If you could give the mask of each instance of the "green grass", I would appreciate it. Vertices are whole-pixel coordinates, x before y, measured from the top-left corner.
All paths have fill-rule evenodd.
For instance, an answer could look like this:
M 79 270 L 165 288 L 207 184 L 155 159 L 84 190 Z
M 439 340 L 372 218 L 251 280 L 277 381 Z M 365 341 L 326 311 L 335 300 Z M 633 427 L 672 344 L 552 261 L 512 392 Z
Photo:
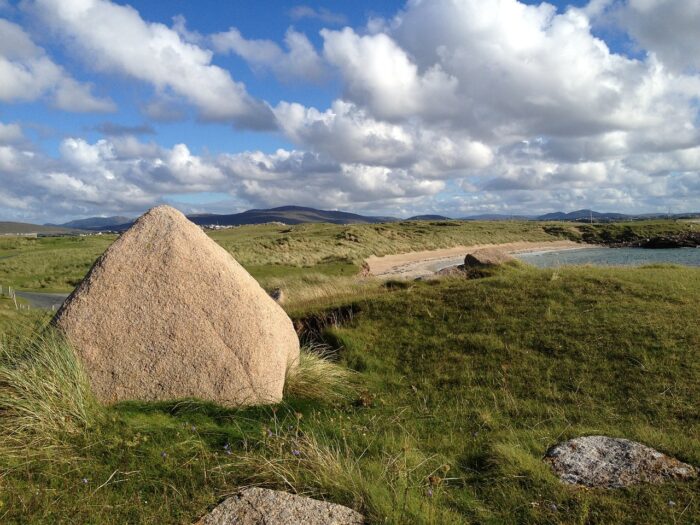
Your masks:
M 638 241 L 655 237 L 700 231 L 700 225 L 687 221 L 657 220 L 650 220 L 646 221 L 620 222 L 599 224 L 571 223 L 549 223 L 544 226 L 545 231 L 551 234 L 561 236 L 572 240 L 598 244 L 612 244 Z
M 31 239 L 27 238 L 0 238 L 0 282 L 5 288 L 9 285 L 19 289 L 52 292 L 69 291 L 80 282 L 93 263 L 113 241 L 115 236 L 103 236 L 73 237 L 58 237 Z
M 229 252 L 258 279 L 265 285 L 268 280 L 283 277 L 317 274 L 333 276 L 346 276 L 358 273 L 361 260 L 372 254 L 379 255 L 478 243 L 495 242 L 556 240 L 554 236 L 547 234 L 539 223 L 517 222 L 489 223 L 452 221 L 454 222 L 409 222 L 382 224 L 336 225 L 328 224 L 304 224 L 292 226 L 264 225 L 247 226 L 209 233 L 211 237 Z M 70 291 L 82 278 L 95 260 L 116 238 L 111 235 L 98 236 L 42 238 L 37 239 L 15 238 L 0 238 L 0 284 L 11 285 L 18 289 L 53 292 Z
M 280 278 L 317 276 L 350 276 L 357 273 L 363 260 L 371 255 L 383 255 L 464 245 L 521 241 L 550 241 L 566 238 L 591 242 L 612 242 L 699 229 L 698 224 L 676 221 L 643 221 L 595 225 L 520 221 L 487 222 L 469 221 L 434 221 L 344 225 L 322 224 L 306 224 L 283 226 L 271 224 L 246 226 L 210 233 L 211 237 L 234 256 L 255 277 L 266 287 L 275 286 L 269 282 Z M 17 289 L 51 292 L 70 291 L 79 282 L 96 259 L 116 238 L 112 235 L 82 237 L 59 237 L 32 239 L 12 237 L 0 238 L 0 285 L 11 285 Z
M 19 464 L 37 459 L 56 462 L 71 460 L 64 452 L 71 450 L 71 443 L 76 439 L 83 440 L 92 427 L 98 424 L 103 411 L 92 395 L 88 381 L 72 350 L 61 337 L 50 331 L 39 330 L 37 334 L 25 335 L 20 334 L 13 339 L 5 338 L 0 344 L 0 412 L 3 424 L 0 428 L 0 452 L 9 464 Z
M 0 296 L 0 337 L 4 334 L 21 332 L 25 333 L 32 332 L 37 324 L 46 319 L 47 313 L 39 310 L 20 310 L 16 308 L 14 303 L 8 296 Z M 25 304 L 21 298 L 17 298 L 18 304 Z
M 302 492 L 352 506 L 365 513 L 372 523 L 697 523 L 700 519 L 700 481 L 614 490 L 585 490 L 561 485 L 540 459 L 549 445 L 575 436 L 598 433 L 638 440 L 695 465 L 700 465 L 700 419 L 696 405 L 700 394 L 700 269 L 660 266 L 634 269 L 586 268 L 539 270 L 518 264 L 481 279 L 446 279 L 435 282 L 356 290 L 349 286 L 341 295 L 319 295 L 293 307 L 293 316 L 313 325 L 316 342 L 342 346 L 338 364 L 354 371 L 356 395 L 324 404 L 305 386 L 279 406 L 233 410 L 195 401 L 164 403 L 124 403 L 89 413 L 86 424 L 70 416 L 70 432 L 60 432 L 61 454 L 47 437 L 45 448 L 34 440 L 25 457 L 0 453 L 0 520 L 4 523 L 192 523 L 224 495 L 250 483 Z M 61 381 L 57 398 L 74 397 L 76 389 Z M 3 412 L 0 424 L 6 431 L 17 426 Z M 37 369 L 35 353 L 20 352 Z M 43 371 L 50 380 L 57 366 Z
M 335 336 L 349 349 L 347 359 L 376 379 L 379 405 L 410 408 L 405 424 L 424 455 L 434 454 L 453 467 L 442 504 L 461 513 L 464 521 L 598 523 L 634 522 L 641 514 L 648 523 L 670 523 L 680 513 L 667 505 L 670 499 L 687 509 L 684 522 L 693 523 L 700 515 L 700 502 L 693 498 L 700 487 L 697 482 L 660 488 L 644 487 L 622 491 L 579 491 L 561 487 L 539 460 L 547 447 L 558 441 L 580 435 L 599 433 L 639 440 L 695 464 L 700 464 L 700 421 L 695 407 L 700 391 L 700 328 L 696 322 L 700 313 L 696 298 L 700 290 L 700 272 L 696 269 L 658 268 L 617 270 L 585 268 L 555 271 L 517 270 L 490 279 L 419 286 L 379 298 L 366 305 L 355 327 L 336 330 Z M 403 312 L 399 322 L 394 318 L 397 311 Z
M 331 347 L 316 344 L 303 348 L 298 359 L 287 369 L 283 396 L 321 402 L 326 402 L 354 400 L 356 392 L 353 386 L 354 374 L 348 369 L 336 363 L 337 351 Z
M 516 241 L 544 241 L 557 239 L 543 231 L 543 223 L 527 222 L 493 222 L 438 221 L 434 222 L 405 222 L 374 224 L 335 225 L 329 224 L 303 224 L 283 227 L 272 225 L 248 226 L 211 233 L 212 238 L 230 252 L 244 265 L 266 265 L 277 264 L 299 266 L 312 266 L 323 263 L 344 262 L 358 263 L 370 255 L 382 255 L 481 243 L 502 243 Z

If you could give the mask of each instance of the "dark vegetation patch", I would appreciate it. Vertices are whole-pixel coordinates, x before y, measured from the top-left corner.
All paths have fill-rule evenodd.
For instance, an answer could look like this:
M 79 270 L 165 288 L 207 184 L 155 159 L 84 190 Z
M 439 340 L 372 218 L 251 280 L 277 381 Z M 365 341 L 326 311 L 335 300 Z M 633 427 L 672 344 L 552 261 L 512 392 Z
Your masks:
M 382 286 L 388 290 L 404 290 L 410 288 L 412 285 L 411 281 L 398 279 L 391 279 L 384 282 Z
M 565 223 L 546 224 L 542 229 L 549 234 L 575 241 L 614 247 L 669 248 L 686 247 L 692 247 L 700 245 L 700 226 L 695 223 L 680 221 L 637 221 L 624 223 L 581 224 Z
M 362 310 L 360 304 L 350 304 L 311 313 L 303 317 L 294 320 L 295 328 L 300 339 L 301 344 L 311 346 L 320 345 L 324 345 L 335 349 L 339 348 L 338 341 L 332 331 L 341 327 L 351 324 Z

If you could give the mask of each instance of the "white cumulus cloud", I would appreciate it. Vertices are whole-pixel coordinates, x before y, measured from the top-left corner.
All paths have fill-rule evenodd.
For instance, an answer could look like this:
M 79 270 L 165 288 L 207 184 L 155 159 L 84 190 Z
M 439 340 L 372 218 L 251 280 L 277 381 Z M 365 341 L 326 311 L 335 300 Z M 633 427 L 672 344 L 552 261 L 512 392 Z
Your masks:
M 282 80 L 287 81 L 298 79 L 309 81 L 317 81 L 323 78 L 325 72 L 322 60 L 309 40 L 305 35 L 290 28 L 286 33 L 284 39 L 286 50 L 282 49 L 278 44 L 270 40 L 250 40 L 243 37 L 238 29 L 231 27 L 228 31 L 211 35 L 211 41 L 214 49 L 219 53 L 234 53 L 244 59 L 254 70 L 261 71 L 269 70 Z
M 273 123 L 272 114 L 267 105 L 249 95 L 244 85 L 234 80 L 228 71 L 212 64 L 212 52 L 184 40 L 177 31 L 162 24 L 146 22 L 134 8 L 104 0 L 35 0 L 31 5 L 43 21 L 70 44 L 70 48 L 93 67 L 103 71 L 120 73 L 151 84 L 160 92 L 173 93 L 184 98 L 196 107 L 204 120 L 229 121 L 240 126 L 263 129 L 270 128 Z
M 693 0 L 627 0 L 624 4 L 618 7 L 614 14 L 619 24 L 630 33 L 643 49 L 656 54 L 665 65 L 678 71 L 689 70 L 700 72 L 700 2 Z
M 19 25 L 0 18 L 0 102 L 34 101 L 46 96 L 57 109 L 78 112 L 112 112 L 117 108 L 111 100 L 94 96 L 92 92 L 93 87 L 89 84 L 79 82 L 71 77 L 61 66 L 53 62 L 39 46 L 35 45 L 31 38 Z

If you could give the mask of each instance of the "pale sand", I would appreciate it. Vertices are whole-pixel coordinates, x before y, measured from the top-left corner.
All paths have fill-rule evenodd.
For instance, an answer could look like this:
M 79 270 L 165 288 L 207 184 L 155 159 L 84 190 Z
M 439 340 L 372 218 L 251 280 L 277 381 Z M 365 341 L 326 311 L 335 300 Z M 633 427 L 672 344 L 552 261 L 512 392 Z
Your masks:
M 559 241 L 537 242 L 517 242 L 498 244 L 484 244 L 468 246 L 459 246 L 437 250 L 421 251 L 377 257 L 371 256 L 365 260 L 370 275 L 381 277 L 415 278 L 429 276 L 444 268 L 461 264 L 467 254 L 483 248 L 489 248 L 496 247 L 508 253 L 519 253 L 535 251 L 547 251 L 590 248 L 595 246 L 564 240 Z

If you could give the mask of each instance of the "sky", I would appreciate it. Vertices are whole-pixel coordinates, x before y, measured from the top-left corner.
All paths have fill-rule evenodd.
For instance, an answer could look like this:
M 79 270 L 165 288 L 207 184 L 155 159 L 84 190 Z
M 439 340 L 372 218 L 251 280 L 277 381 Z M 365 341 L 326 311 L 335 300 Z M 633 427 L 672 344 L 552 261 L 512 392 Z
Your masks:
M 298 2 L 292 1 L 218 1 L 0 0 L 0 221 L 59 222 L 88 216 L 135 215 L 164 202 L 187 212 L 232 213 L 252 208 L 298 205 L 392 216 L 437 213 L 455 217 L 486 213 L 531 214 L 587 208 L 630 213 L 700 211 L 700 3 L 696 0 L 577 0 L 546 3 L 533 0 L 445 0 Z

